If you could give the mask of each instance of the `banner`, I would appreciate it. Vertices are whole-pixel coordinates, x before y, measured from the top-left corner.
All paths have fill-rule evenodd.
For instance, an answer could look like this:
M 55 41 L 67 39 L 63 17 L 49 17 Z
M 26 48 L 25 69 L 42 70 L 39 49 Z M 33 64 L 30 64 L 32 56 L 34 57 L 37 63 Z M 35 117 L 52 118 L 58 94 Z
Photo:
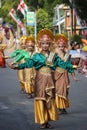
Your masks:
M 17 10 L 19 10 L 23 15 L 25 19 L 26 15 L 26 14 L 24 10 L 21 6 L 20 3 L 17 8 Z
M 14 21 L 16 23 L 21 27 L 19 28 L 23 28 L 24 26 L 20 19 L 17 17 L 16 12 L 13 8 L 12 8 L 9 13 L 9 15 Z
M 23 0 L 20 0 L 20 5 L 22 8 L 23 10 L 24 8 L 24 11 L 28 12 L 28 7 Z
M 27 12 L 27 26 L 35 26 L 35 12 Z

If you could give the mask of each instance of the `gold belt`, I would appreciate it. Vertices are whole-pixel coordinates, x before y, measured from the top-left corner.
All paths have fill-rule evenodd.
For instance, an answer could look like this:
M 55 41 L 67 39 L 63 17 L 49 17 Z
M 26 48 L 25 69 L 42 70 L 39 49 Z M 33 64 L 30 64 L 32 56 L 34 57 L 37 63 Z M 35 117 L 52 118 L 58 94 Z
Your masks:
M 60 73 L 62 73 L 66 71 L 67 70 L 59 67 L 57 67 L 56 70 L 57 71 Z
M 43 67 L 38 71 L 46 74 L 50 74 L 51 73 L 51 69 L 47 67 Z

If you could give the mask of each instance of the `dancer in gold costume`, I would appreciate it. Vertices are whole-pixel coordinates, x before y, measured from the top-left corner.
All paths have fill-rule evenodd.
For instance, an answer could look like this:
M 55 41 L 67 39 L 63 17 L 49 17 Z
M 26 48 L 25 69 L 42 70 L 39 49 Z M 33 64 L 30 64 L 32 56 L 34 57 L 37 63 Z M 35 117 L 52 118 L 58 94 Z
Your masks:
M 12 63 L 12 64 L 19 63 L 23 63 L 30 59 L 33 55 L 34 54 L 35 46 L 35 40 L 33 36 L 27 36 L 26 38 L 24 37 L 21 38 L 21 41 L 23 38 L 24 42 L 24 46 L 22 43 L 22 41 L 20 42 L 22 47 L 22 44 L 24 48 L 16 50 L 15 52 L 11 54 L 11 58 L 16 57 L 14 56 L 18 56 L 16 58 Z M 18 79 L 19 79 L 22 92 L 24 91 L 24 87 L 28 98 L 32 98 L 32 94 L 34 93 L 34 84 L 36 72 L 34 67 L 30 68 L 26 68 L 21 70 L 18 70 Z
M 55 101 L 55 94 L 54 89 L 55 89 L 52 77 L 52 72 L 51 74 L 53 67 L 53 61 L 54 53 L 52 52 L 50 52 L 50 48 L 54 39 L 53 35 L 51 31 L 47 29 L 44 29 L 40 31 L 37 37 L 37 40 L 40 47 L 42 51 L 33 55 L 33 56 L 28 62 L 24 63 L 28 65 L 27 67 L 26 65 L 22 68 L 22 65 L 24 64 L 20 64 L 21 67 L 20 68 L 18 64 L 18 67 L 16 67 L 21 69 L 26 68 L 33 68 L 31 67 L 35 66 L 37 73 L 36 71 L 35 86 L 35 97 L 34 102 L 35 118 L 35 123 L 41 124 L 41 128 L 49 128 L 53 127 L 49 124 L 50 119 L 52 121 L 58 120 L 58 113 Z M 10 67 L 14 69 L 16 68 L 13 65 L 9 64 L 9 68 Z M 29 65 L 28 63 L 29 61 Z
M 7 58 L 15 58 L 15 60 L 13 60 L 12 64 L 11 62 L 12 65 L 18 63 L 24 63 L 25 61 L 23 58 L 24 54 L 25 56 L 26 50 L 26 46 L 25 41 L 27 37 L 26 36 L 22 36 L 20 39 L 19 46 L 19 48 L 13 52 L 10 56 L 4 56 Z M 24 93 L 25 91 L 25 77 L 24 73 L 25 75 L 24 69 L 20 69 L 22 70 L 18 70 L 17 73 L 18 78 L 20 85 L 21 93 Z
M 70 107 L 70 101 L 68 96 L 69 92 L 70 82 L 68 72 L 71 73 L 71 74 L 73 78 L 73 79 L 77 80 L 77 78 L 75 78 L 75 76 L 74 69 L 72 68 L 65 69 L 60 66 L 61 67 L 57 67 L 54 73 L 55 85 L 56 99 L 56 103 L 58 110 L 59 108 L 60 114 L 66 114 L 67 112 L 66 113 L 66 108 Z M 55 50 L 60 58 L 64 61 L 70 63 L 71 63 L 71 60 L 68 49 L 68 40 L 66 36 L 62 34 L 57 34 L 55 37 L 55 42 L 56 48 Z
M 28 93 L 28 98 L 32 98 L 32 95 L 34 92 L 35 81 L 36 71 L 34 67 L 30 68 L 25 68 L 25 88 L 27 95 Z M 32 36 L 28 36 L 26 40 L 26 44 L 27 52 L 26 57 L 30 58 L 34 55 L 35 51 L 34 53 L 35 49 L 35 38 Z

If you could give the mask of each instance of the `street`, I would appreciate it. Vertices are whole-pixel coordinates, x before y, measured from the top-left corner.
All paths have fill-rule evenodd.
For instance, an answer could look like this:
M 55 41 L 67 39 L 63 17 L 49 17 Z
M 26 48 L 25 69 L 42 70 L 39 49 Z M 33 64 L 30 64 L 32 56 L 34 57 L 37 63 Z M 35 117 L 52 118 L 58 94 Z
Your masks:
M 38 130 L 40 129 L 38 124 L 35 124 L 34 119 L 34 112 L 33 103 L 33 99 L 28 99 L 26 95 L 27 94 L 21 94 L 20 92 L 19 83 L 17 78 L 17 74 L 16 70 L 11 70 L 11 69 L 7 67 L 5 68 L 0 68 L 0 130 Z M 71 85 L 69 93 L 70 98 L 71 102 L 71 107 L 68 109 L 67 110 L 68 114 L 66 115 L 60 115 L 59 120 L 55 122 L 53 121 L 51 122 L 54 128 L 52 129 L 55 130 L 87 130 L 87 77 L 83 76 L 85 75 L 78 74 L 76 71 L 76 77 L 77 77 L 81 80 L 76 82 L 72 78 L 70 74 L 70 77 Z

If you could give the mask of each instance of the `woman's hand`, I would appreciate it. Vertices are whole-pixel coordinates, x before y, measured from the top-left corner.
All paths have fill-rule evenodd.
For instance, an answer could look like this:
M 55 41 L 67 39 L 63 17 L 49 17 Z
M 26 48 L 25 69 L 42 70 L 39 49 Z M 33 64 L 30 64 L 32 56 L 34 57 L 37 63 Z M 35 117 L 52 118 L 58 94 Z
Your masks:
M 79 66 L 77 65 L 73 65 L 74 70 L 75 69 L 79 68 Z
M 76 81 L 79 81 L 79 79 L 74 76 L 73 75 L 73 79 Z
M 8 63 L 7 61 L 7 66 L 8 64 L 9 68 L 14 69 L 18 69 L 18 65 L 17 64 L 13 65 L 12 63 Z
M 10 56 L 3 56 L 4 59 L 10 59 Z

